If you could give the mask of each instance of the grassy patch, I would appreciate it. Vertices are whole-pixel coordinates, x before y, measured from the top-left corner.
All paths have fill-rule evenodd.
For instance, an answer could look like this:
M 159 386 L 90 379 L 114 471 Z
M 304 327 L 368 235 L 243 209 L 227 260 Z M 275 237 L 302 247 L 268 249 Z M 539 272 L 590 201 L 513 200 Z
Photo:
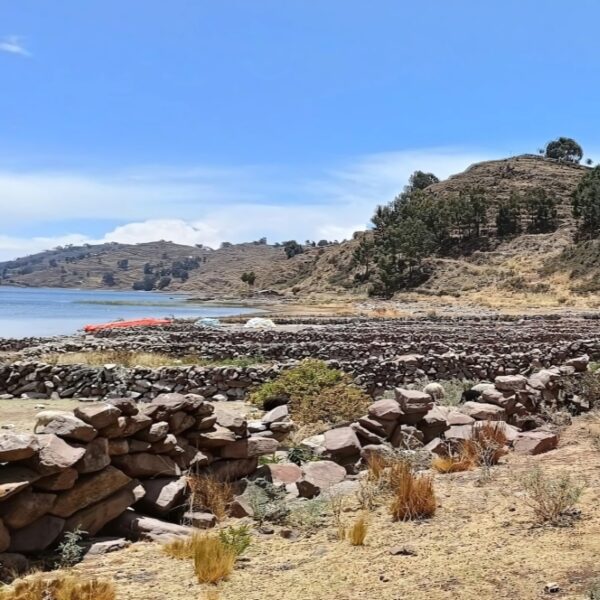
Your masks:
M 0 588 L 0 600 L 115 600 L 116 592 L 113 583 L 107 580 L 97 579 L 88 579 L 78 576 L 64 574 L 52 577 L 47 577 L 41 574 L 36 574 L 26 578 L 17 580 L 9 586 Z

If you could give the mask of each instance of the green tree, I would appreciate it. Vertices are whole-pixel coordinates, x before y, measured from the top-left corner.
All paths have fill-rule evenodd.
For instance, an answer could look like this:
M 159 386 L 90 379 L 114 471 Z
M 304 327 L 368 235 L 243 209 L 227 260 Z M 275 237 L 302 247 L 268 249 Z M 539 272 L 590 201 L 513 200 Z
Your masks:
M 551 158 L 567 162 L 578 164 L 581 160 L 583 156 L 583 152 L 582 148 L 574 139 L 565 137 L 559 137 L 559 138 L 548 143 L 545 150 L 545 155 L 547 158 Z
M 297 241 L 293 240 L 283 241 L 284 250 L 288 259 L 293 257 L 304 252 L 304 248 Z
M 547 193 L 544 188 L 538 187 L 532 189 L 525 193 L 523 203 L 524 210 L 527 217 L 527 232 L 533 234 L 548 233 L 556 230 L 558 226 L 558 217 L 557 202 L 555 198 Z
M 102 277 L 102 284 L 108 287 L 113 287 L 116 283 L 116 281 L 113 273 L 111 272 L 105 272 Z
M 129 266 L 129 260 L 127 259 L 122 259 L 118 261 L 117 265 L 119 269 L 123 270 L 127 270 Z
M 372 238 L 367 234 L 365 234 L 358 245 L 353 252 L 352 263 L 353 267 L 359 266 L 363 268 L 363 272 L 356 278 L 362 281 L 366 281 L 369 279 L 371 266 L 374 260 L 375 248 L 375 244 Z
M 256 279 L 256 275 L 253 270 L 249 272 L 244 272 L 241 276 L 241 278 L 242 282 L 246 283 L 250 288 L 255 284 Z
M 496 217 L 496 230 L 498 237 L 505 237 L 515 235 L 521 232 L 521 198 L 517 193 L 513 192 L 508 199 L 500 202 L 498 207 L 498 211 Z
M 409 191 L 419 190 L 423 190 L 434 183 L 438 183 L 439 179 L 432 173 L 428 173 L 418 170 L 410 176 L 408 188 Z
M 590 239 L 600 237 L 600 166 L 596 166 L 583 177 L 577 187 L 573 195 L 573 216 L 578 220 L 578 236 L 583 239 Z

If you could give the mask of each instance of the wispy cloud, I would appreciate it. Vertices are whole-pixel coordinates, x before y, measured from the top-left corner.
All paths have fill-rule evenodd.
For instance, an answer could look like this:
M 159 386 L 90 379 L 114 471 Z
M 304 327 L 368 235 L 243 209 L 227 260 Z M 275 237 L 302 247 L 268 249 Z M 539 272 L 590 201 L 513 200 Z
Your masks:
M 286 239 L 348 239 L 354 231 L 366 228 L 377 204 L 389 202 L 403 187 L 414 170 L 421 169 L 434 172 L 442 178 L 462 170 L 474 162 L 491 157 L 485 153 L 464 151 L 459 149 L 433 149 L 376 154 L 349 159 L 327 169 L 298 172 L 288 168 L 262 167 L 237 167 L 147 168 L 101 174 L 0 171 L 0 196 L 3 200 L 3 223 L 14 230 L 33 224 L 48 231 L 43 237 L 13 237 L 0 235 L 0 260 L 12 258 L 64 243 L 95 243 L 107 241 L 134 243 L 163 239 L 186 244 L 204 244 L 214 248 L 224 241 L 237 242 L 253 240 L 266 235 L 271 242 Z M 98 220 L 115 222 L 101 235 L 89 235 L 82 224 L 74 231 L 65 223 L 76 221 L 97 225 L 89 230 L 97 231 Z
M 0 38 L 0 51 L 8 53 L 25 57 L 29 57 L 32 55 L 24 46 L 22 38 L 18 36 L 11 35 Z

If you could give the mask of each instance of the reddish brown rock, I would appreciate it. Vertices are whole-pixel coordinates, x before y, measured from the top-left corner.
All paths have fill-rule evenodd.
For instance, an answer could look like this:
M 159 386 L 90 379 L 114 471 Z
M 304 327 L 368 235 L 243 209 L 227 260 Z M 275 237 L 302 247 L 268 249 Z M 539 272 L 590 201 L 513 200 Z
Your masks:
M 397 421 L 402 413 L 399 403 L 395 400 L 391 399 L 384 399 L 376 401 L 370 405 L 368 412 L 369 416 L 375 419 L 379 419 L 385 421 Z
M 168 426 L 169 430 L 172 434 L 179 434 L 189 429 L 195 425 L 196 421 L 196 417 L 187 413 L 184 411 L 178 411 L 169 416 L 168 422 Z
M 149 428 L 135 434 L 135 439 L 150 443 L 156 442 L 165 438 L 169 432 L 169 424 L 165 421 L 160 421 L 152 424 Z M 185 412 L 183 414 L 187 416 Z
M 160 476 L 177 476 L 181 475 L 180 469 L 174 461 L 169 456 L 146 453 L 135 454 L 113 457 L 113 464 L 126 473 L 129 477 L 136 478 L 142 478 Z
M 306 463 L 303 468 L 303 477 L 296 483 L 300 497 L 312 498 L 332 486 L 343 481 L 346 475 L 346 470 L 341 466 L 331 461 L 317 461 Z
M 67 469 L 49 476 L 44 477 L 35 482 L 35 487 L 42 490 L 49 491 L 60 491 L 72 488 L 79 475 L 78 471 L 74 468 L 67 468 Z
M 71 489 L 60 494 L 50 512 L 52 515 L 64 518 L 69 517 L 78 511 L 107 497 L 128 484 L 132 480 L 126 474 L 112 466 L 110 466 L 99 472 L 80 478 L 77 482 Z
M 543 429 L 524 432 L 518 434 L 513 444 L 514 450 L 521 454 L 537 455 L 554 449 L 557 447 L 559 439 L 557 434 Z
M 153 422 L 151 418 L 143 414 L 138 414 L 130 416 L 123 416 L 119 417 L 116 423 L 100 430 L 100 435 L 109 438 L 118 438 L 129 437 L 151 426 Z
M 355 432 L 351 427 L 341 427 L 326 431 L 324 435 L 325 437 L 325 453 L 333 459 L 343 459 L 354 456 L 358 457 L 360 454 L 361 445 Z
M 109 456 L 118 456 L 123 455 L 129 453 L 129 443 L 127 439 L 123 438 L 108 439 L 108 450 Z
M 6 433 L 0 434 L 0 463 L 23 460 L 30 458 L 35 454 L 39 447 L 36 437 L 30 434 Z
M 212 475 L 218 481 L 234 481 L 250 475 L 255 471 L 258 465 L 258 457 L 251 458 L 227 460 L 218 460 L 210 464 L 204 471 L 207 475 Z
M 77 448 L 70 445 L 60 438 L 53 434 L 38 435 L 38 440 L 40 447 L 38 453 L 27 461 L 28 465 L 38 472 L 42 475 L 50 475 L 73 466 L 85 455 L 85 448 Z
M 40 552 L 46 549 L 55 542 L 63 530 L 65 523 L 63 519 L 49 515 L 46 515 L 27 526 L 12 532 L 9 549 L 10 552 L 14 552 L 27 554 Z
M 4 502 L 0 503 L 0 517 L 5 524 L 12 529 L 20 529 L 32 523 L 49 512 L 55 502 L 56 494 L 40 493 L 35 493 L 31 489 L 27 489 Z
M 98 437 L 86 446 L 84 456 L 76 463 L 75 467 L 79 473 L 85 474 L 95 472 L 101 470 L 110 464 L 111 460 L 108 449 L 108 439 L 103 437 Z
M 116 424 L 122 413 L 116 406 L 108 403 L 89 403 L 85 405 L 76 407 L 73 412 L 75 416 L 97 429 L 101 429 Z
M 200 448 L 207 448 L 207 449 L 223 447 L 236 441 L 236 435 L 231 431 L 216 424 L 214 427 L 209 430 L 203 431 L 190 431 L 186 432 L 185 437 L 193 444 Z
M 120 410 L 123 416 L 132 416 L 137 415 L 139 411 L 135 401 L 130 398 L 113 398 L 106 401 L 110 404 L 114 406 Z
M 495 378 L 494 383 L 496 388 L 501 391 L 505 391 L 514 392 L 520 390 L 524 390 L 527 384 L 527 378 L 521 375 L 505 375 L 503 376 L 499 376 Z
M 182 508 L 186 502 L 185 497 L 187 486 L 187 480 L 184 476 L 177 478 L 161 478 L 146 480 L 141 483 L 145 492 L 144 496 L 136 506 L 136 508 L 145 513 L 161 517 L 167 517 L 173 510 Z
M 279 444 L 277 440 L 261 437 L 251 437 L 241 440 L 239 440 L 222 448 L 221 453 L 222 458 L 230 458 L 235 459 L 244 458 L 248 458 L 265 455 L 272 454 L 277 450 Z
M 28 468 L 21 466 L 13 465 L 0 466 L 0 502 L 4 501 L 27 488 L 32 483 L 40 478 L 39 474 Z
M 41 434 L 53 434 L 61 438 L 65 438 L 74 441 L 85 442 L 89 442 L 95 438 L 97 434 L 97 430 L 93 427 L 73 415 L 66 414 L 55 417 L 41 428 L 36 431 Z
M 403 413 L 407 414 L 422 413 L 426 413 L 433 408 L 433 404 L 434 404 L 430 395 L 420 391 L 397 388 L 395 390 L 396 399 Z
M 69 518 L 66 522 L 64 527 L 65 531 L 73 531 L 77 529 L 84 531 L 91 536 L 95 535 L 108 523 L 114 520 L 131 506 L 135 501 L 135 497 L 132 491 L 128 489 L 123 489 L 103 500 L 79 511 Z
M 476 420 L 483 420 L 502 421 L 506 420 L 506 411 L 502 408 L 496 405 L 479 402 L 474 402 L 470 401 L 463 404 L 460 411 Z
M 2 519 L 0 519 L 0 553 L 4 553 L 8 549 L 10 545 L 10 534 L 8 530 L 3 523 Z M 4 567 L 1 564 L 0 567 Z

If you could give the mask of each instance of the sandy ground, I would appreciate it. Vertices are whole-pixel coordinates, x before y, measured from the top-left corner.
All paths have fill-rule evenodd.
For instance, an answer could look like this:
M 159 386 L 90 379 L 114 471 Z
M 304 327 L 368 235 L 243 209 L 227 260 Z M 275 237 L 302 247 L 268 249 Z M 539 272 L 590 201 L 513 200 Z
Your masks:
M 253 533 L 253 542 L 229 580 L 216 587 L 197 585 L 190 562 L 173 559 L 163 554 L 159 544 L 138 543 L 123 551 L 88 560 L 76 567 L 76 571 L 92 576 L 112 577 L 118 585 L 118 600 L 182 600 L 186 599 L 255 600 L 274 598 L 285 600 L 393 600 L 508 599 L 530 600 L 548 597 L 544 592 L 545 583 L 557 582 L 562 590 L 551 597 L 566 599 L 584 599 L 593 582 L 600 578 L 600 452 L 591 442 L 589 418 L 581 418 L 564 432 L 559 450 L 536 457 L 509 456 L 505 463 L 493 469 L 491 479 L 482 481 L 481 471 L 435 476 L 439 507 L 433 519 L 420 523 L 392 523 L 385 506 L 372 513 L 365 547 L 352 547 L 346 542 L 336 541 L 335 527 L 331 521 L 311 536 L 304 535 L 295 541 L 282 539 L 276 526 L 274 535 Z M 535 525 L 531 509 L 524 502 L 521 479 L 536 464 L 549 474 L 568 472 L 587 486 L 580 503 L 582 518 L 570 527 L 541 527 Z M 389 552 L 390 546 L 410 545 L 417 554 L 393 556 Z M 353 511 L 344 515 L 350 523 L 356 517 Z
M 9 429 L 17 431 L 32 431 L 35 423 L 35 415 L 42 410 L 46 409 L 71 411 L 82 402 L 78 400 L 67 399 L 53 400 L 35 400 L 11 399 L 9 400 L 0 400 L 0 432 L 8 426 Z

